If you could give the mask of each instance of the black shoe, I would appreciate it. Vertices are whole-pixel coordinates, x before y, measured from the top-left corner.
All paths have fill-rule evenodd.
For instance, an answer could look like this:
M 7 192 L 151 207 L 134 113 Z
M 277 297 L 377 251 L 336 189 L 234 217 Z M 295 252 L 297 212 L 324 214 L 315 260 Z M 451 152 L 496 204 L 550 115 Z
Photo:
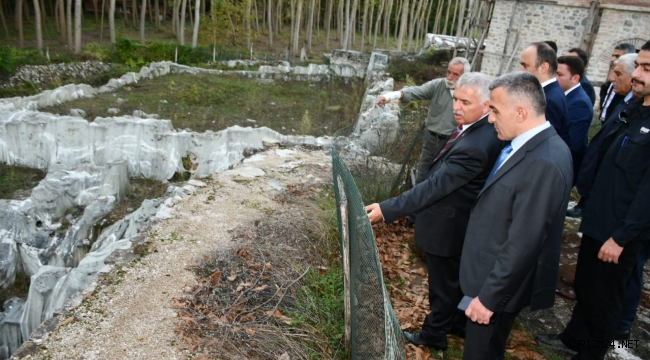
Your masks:
M 583 214 L 583 209 L 577 206 L 574 206 L 574 207 L 567 210 L 566 216 L 571 217 L 577 218 L 581 218 Z
M 417 346 L 421 345 L 438 350 L 447 351 L 447 342 L 446 337 L 442 337 L 437 341 L 424 340 L 420 337 L 421 333 L 415 333 L 404 331 L 403 333 L 405 338 L 413 344 Z
M 620 341 L 629 340 L 630 338 L 630 330 L 626 330 L 618 329 L 614 339 L 616 341 Z
M 555 350 L 567 352 L 572 354 L 576 354 L 576 351 L 566 346 L 561 340 L 558 334 L 540 334 L 535 336 L 535 341 L 539 344 L 551 348 Z

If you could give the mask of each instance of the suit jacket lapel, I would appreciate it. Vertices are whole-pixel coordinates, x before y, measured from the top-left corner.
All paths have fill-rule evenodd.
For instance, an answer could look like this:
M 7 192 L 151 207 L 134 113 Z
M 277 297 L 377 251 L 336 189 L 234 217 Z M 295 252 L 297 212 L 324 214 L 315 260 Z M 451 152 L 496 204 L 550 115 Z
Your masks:
M 527 153 L 535 148 L 543 141 L 552 136 L 557 134 L 553 127 L 550 127 L 537 134 L 528 141 L 509 158 L 497 171 L 485 185 L 479 194 L 479 198 L 483 192 L 502 176 L 512 168 L 519 162 L 524 159 Z
M 471 126 L 466 130 L 462 132 L 446 151 L 443 155 L 432 163 L 432 166 L 437 162 L 442 160 L 446 158 L 454 146 L 461 141 L 468 135 L 474 131 L 476 131 L 479 127 L 483 126 L 487 123 L 488 113 L 478 120 Z

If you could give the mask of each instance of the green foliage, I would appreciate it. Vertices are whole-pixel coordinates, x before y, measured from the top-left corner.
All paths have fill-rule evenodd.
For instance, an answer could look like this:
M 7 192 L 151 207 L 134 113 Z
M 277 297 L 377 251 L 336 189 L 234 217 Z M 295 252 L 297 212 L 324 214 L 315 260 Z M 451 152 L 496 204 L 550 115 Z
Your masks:
M 417 85 L 446 75 L 446 64 L 451 58 L 452 54 L 448 51 L 429 51 L 415 59 L 411 59 L 402 57 L 395 57 L 390 60 L 388 71 L 396 81 L 406 81 L 407 75 L 411 77 Z
M 39 54 L 38 50 L 27 50 L 19 49 L 8 46 L 0 46 L 0 77 L 5 77 L 14 74 L 16 69 L 17 68 L 24 65 L 39 65 L 47 63 L 47 59 Z
M 38 184 L 38 182 L 45 177 L 45 173 L 41 170 L 18 166 L 7 165 L 3 163 L 0 163 L 0 199 L 10 199 L 17 190 L 25 190 L 30 189 Z
M 103 60 L 108 54 L 107 49 L 102 47 L 96 42 L 90 42 L 85 45 L 82 50 L 83 55 L 87 58 L 97 60 Z
M 193 65 L 206 63 L 212 60 L 212 49 L 201 47 L 192 48 L 191 46 L 183 45 L 171 42 L 147 42 L 144 46 L 124 38 L 121 38 L 115 43 L 113 52 L 109 55 L 109 60 L 118 63 L 124 64 L 133 68 L 145 65 L 151 62 L 166 61 L 174 61 L 178 50 L 178 57 L 177 62 L 180 64 Z
M 312 122 L 309 116 L 309 111 L 305 109 L 305 113 L 303 115 L 301 122 L 300 129 L 300 133 L 304 135 L 306 135 L 310 133 L 311 132 Z

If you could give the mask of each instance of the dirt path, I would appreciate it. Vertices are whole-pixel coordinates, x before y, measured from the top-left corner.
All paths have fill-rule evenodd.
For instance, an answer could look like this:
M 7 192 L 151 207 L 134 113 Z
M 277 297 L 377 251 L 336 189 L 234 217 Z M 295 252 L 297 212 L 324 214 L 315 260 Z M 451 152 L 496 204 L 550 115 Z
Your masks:
M 179 350 L 182 341 L 175 337 L 173 330 L 177 321 L 177 314 L 170 305 L 170 299 L 184 296 L 185 287 L 195 283 L 195 275 L 190 269 L 202 258 L 216 249 L 237 246 L 229 232 L 238 227 L 272 215 L 282 205 L 272 199 L 289 185 L 309 183 L 325 183 L 331 181 L 331 157 L 324 150 L 284 149 L 273 148 L 257 154 L 232 169 L 203 180 L 206 184 L 173 207 L 172 218 L 162 221 L 150 230 L 147 246 L 148 255 L 123 265 L 114 265 L 110 274 L 100 277 L 98 287 L 53 331 L 43 340 L 38 349 L 24 359 L 187 359 L 192 356 L 185 350 Z

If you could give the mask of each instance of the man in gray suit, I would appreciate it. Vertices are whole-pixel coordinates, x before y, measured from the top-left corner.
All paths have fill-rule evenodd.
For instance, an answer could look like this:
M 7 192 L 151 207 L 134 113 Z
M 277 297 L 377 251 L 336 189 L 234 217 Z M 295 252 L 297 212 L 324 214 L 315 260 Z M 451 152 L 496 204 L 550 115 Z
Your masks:
M 545 117 L 546 102 L 542 86 L 532 74 L 519 72 L 505 75 L 494 80 L 491 85 L 489 121 L 494 124 L 500 140 L 512 141 L 502 151 L 472 209 L 461 256 L 460 277 L 461 291 L 472 300 L 466 310 L 467 321 L 464 359 L 503 359 L 507 339 L 517 314 L 527 305 L 533 310 L 553 307 L 558 273 L 562 231 L 573 178 L 571 156 L 569 149 Z
M 466 58 L 457 57 L 449 61 L 446 78 L 435 79 L 416 87 L 408 87 L 379 96 L 376 105 L 383 106 L 392 100 L 399 100 L 407 104 L 413 100 L 430 100 L 427 118 L 425 122 L 426 130 L 424 134 L 423 143 L 420 158 L 418 163 L 415 182 L 418 184 L 427 179 L 428 171 L 440 149 L 454 131 L 457 126 L 453 113 L 453 93 L 457 82 L 462 75 L 470 71 L 470 65 Z

